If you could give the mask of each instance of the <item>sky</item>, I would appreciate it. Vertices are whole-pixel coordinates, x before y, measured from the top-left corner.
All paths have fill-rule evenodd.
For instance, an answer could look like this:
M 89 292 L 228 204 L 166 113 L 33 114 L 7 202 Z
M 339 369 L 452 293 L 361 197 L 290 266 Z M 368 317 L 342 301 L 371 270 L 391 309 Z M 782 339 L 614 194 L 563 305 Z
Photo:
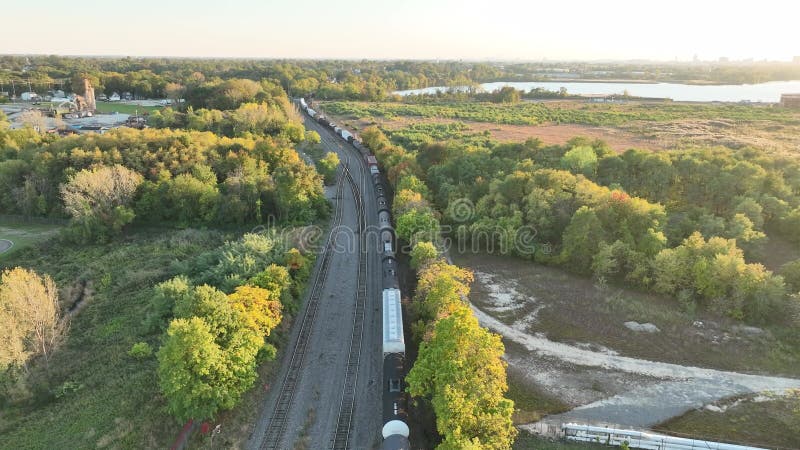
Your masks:
M 33 5 L 23 1 L 7 2 L 0 10 L 0 54 L 45 54 L 211 57 L 395 59 L 536 60 L 583 60 L 616 59 L 691 60 L 696 56 L 705 61 L 719 58 L 787 60 L 800 55 L 800 0 L 723 1 L 715 0 L 550 0 L 460 0 L 292 0 L 138 0 L 133 2 L 89 0 L 39 0 Z

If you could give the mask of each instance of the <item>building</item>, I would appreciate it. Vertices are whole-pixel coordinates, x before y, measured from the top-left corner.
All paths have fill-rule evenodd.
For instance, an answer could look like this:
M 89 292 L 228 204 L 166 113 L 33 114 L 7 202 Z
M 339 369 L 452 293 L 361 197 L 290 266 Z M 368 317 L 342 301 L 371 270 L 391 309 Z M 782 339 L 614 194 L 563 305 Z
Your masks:
M 84 104 L 82 109 L 86 109 L 93 112 L 96 110 L 96 102 L 94 89 L 90 81 L 85 77 L 83 81 L 84 85 L 84 93 L 83 100 Z
M 780 105 L 784 107 L 791 108 L 800 108 L 800 93 L 793 94 L 782 94 L 781 97 Z
M 20 96 L 21 100 L 26 101 L 33 101 L 38 99 L 40 97 L 34 92 L 23 92 Z

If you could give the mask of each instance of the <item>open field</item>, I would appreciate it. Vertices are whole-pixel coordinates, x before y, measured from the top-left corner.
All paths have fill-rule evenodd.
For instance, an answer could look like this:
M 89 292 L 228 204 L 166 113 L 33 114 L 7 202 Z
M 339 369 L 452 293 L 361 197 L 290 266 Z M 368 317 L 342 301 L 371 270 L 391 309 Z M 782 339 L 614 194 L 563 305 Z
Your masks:
M 4 251 L 2 250 L 9 245 L 0 243 L 0 260 L 6 259 L 26 248 L 38 243 L 43 242 L 55 236 L 61 226 L 55 225 L 28 223 L 20 223 L 0 221 L 0 240 L 6 240 L 14 243 L 11 247 Z
M 117 102 L 97 102 L 96 105 L 98 113 L 113 113 L 128 114 L 132 115 L 136 113 L 141 114 L 148 113 L 161 108 L 156 106 L 144 106 L 133 104 L 129 104 Z
M 421 135 L 424 127 L 440 129 L 423 133 L 440 140 L 466 140 L 478 138 L 502 141 L 522 141 L 529 138 L 539 138 L 546 144 L 563 144 L 573 137 L 580 136 L 603 140 L 618 152 L 633 148 L 653 150 L 720 145 L 735 148 L 754 146 L 771 152 L 795 154 L 800 146 L 800 113 L 776 107 L 745 105 L 687 104 L 659 103 L 591 104 L 582 101 L 551 101 L 535 103 L 531 102 L 509 105 L 486 103 L 439 104 L 423 105 L 392 103 L 334 102 L 323 104 L 324 111 L 336 120 L 358 130 L 375 123 L 394 135 L 410 136 L 403 144 L 413 144 L 426 138 Z
M 133 343 L 144 341 L 157 349 L 161 333 L 149 333 L 144 323 L 153 285 L 182 271 L 180 265 L 223 243 L 225 236 L 217 232 L 189 230 L 143 230 L 114 243 L 103 245 L 76 245 L 59 243 L 0 258 L 0 262 L 4 267 L 23 266 L 53 277 L 59 288 L 63 306 L 73 311 L 67 339 L 52 356 L 48 370 L 35 362 L 24 389 L 15 389 L 12 398 L 18 399 L 5 406 L 0 421 L 0 448 L 31 449 L 52 448 L 167 448 L 182 426 L 168 415 L 157 382 L 155 370 L 157 363 L 154 355 L 138 361 L 127 354 Z
M 756 442 L 761 444 L 790 449 L 800 448 L 800 394 L 792 397 L 776 398 L 761 396 L 732 399 L 722 402 L 710 409 L 694 410 L 682 416 L 669 421 L 659 426 L 656 430 L 677 435 L 687 434 L 692 435 L 702 435 L 725 441 L 745 443 Z

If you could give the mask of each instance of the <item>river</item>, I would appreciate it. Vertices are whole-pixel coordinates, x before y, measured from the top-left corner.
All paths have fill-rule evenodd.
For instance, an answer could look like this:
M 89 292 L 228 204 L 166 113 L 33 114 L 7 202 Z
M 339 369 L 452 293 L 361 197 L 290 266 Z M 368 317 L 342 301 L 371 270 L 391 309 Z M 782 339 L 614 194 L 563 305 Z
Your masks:
M 480 84 L 486 92 L 491 92 L 505 86 L 511 86 L 519 90 L 529 91 L 534 88 L 541 88 L 552 91 L 557 91 L 562 87 L 566 88 L 568 93 L 580 95 L 603 94 L 621 94 L 626 91 L 629 95 L 642 97 L 661 98 L 667 98 L 677 101 L 700 102 L 765 102 L 776 103 L 780 101 L 781 94 L 788 93 L 800 93 L 800 80 L 793 81 L 780 81 L 755 84 L 729 85 L 693 85 L 673 83 L 577 82 L 558 81 L 540 82 L 494 82 Z M 438 90 L 447 91 L 447 87 L 431 87 L 427 88 L 399 91 L 394 92 L 400 95 L 405 95 L 425 93 L 432 94 Z

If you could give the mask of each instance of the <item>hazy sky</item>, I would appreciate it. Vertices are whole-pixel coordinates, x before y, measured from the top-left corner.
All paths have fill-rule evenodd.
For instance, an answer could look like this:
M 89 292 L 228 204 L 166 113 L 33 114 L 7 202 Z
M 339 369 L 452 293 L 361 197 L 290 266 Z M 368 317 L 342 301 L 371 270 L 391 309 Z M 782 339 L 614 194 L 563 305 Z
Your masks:
M 721 57 L 787 60 L 800 53 L 800 0 L 723 1 L 715 0 L 552 0 L 548 1 L 494 0 L 293 0 L 139 0 L 135 1 L 77 0 L 71 2 L 40 0 L 32 4 L 24 1 L 4 2 L 0 15 L 0 53 L 20 53 L 90 55 L 327 58 L 521 59 L 690 59 L 697 54 L 702 60 Z

